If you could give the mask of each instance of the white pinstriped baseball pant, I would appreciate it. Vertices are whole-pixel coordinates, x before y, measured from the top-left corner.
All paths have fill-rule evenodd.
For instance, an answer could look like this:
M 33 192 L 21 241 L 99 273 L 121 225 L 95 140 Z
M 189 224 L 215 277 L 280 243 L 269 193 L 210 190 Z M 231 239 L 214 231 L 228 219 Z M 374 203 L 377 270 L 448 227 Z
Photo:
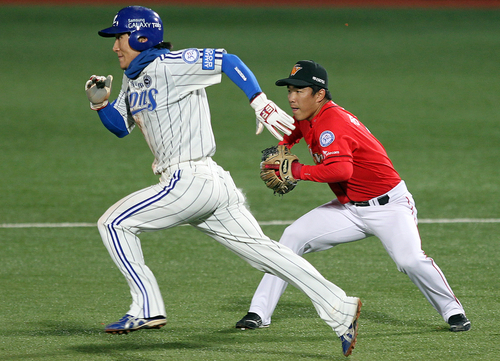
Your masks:
M 104 243 L 111 257 L 125 277 L 131 290 L 132 303 L 127 313 L 137 317 L 146 318 L 167 314 L 156 278 L 144 262 L 140 241 L 137 235 L 142 232 L 165 229 L 184 224 L 189 224 L 210 236 L 235 253 L 257 269 L 278 276 L 303 291 L 311 300 L 319 315 L 338 335 L 342 335 L 350 325 L 357 311 L 357 298 L 346 296 L 345 292 L 327 280 L 307 261 L 293 252 L 289 248 L 269 239 L 262 231 L 258 223 L 244 204 L 244 196 L 236 187 L 230 175 L 209 158 L 205 160 L 186 162 L 173 166 L 163 173 L 159 184 L 138 191 L 122 199 L 108 209 L 98 222 L 98 228 Z
M 417 226 L 417 211 L 412 196 L 408 191 L 405 184 L 402 180 L 400 184 L 387 193 L 390 202 L 384 205 L 379 205 L 376 199 L 370 200 L 370 206 L 360 207 L 348 203 L 343 206 L 337 199 L 314 209 L 301 217 L 286 229 L 279 242 L 287 246 L 300 255 L 307 253 L 326 250 L 340 244 L 360 240 L 374 235 L 379 238 L 386 250 L 401 272 L 406 273 L 446 322 L 451 315 L 465 313 L 463 307 L 453 293 L 444 275 L 433 259 L 427 257 L 421 247 L 421 241 Z M 271 316 L 282 294 L 287 286 L 286 282 L 271 275 L 265 275 L 254 294 L 249 311 L 260 315 L 265 326 L 271 323 Z

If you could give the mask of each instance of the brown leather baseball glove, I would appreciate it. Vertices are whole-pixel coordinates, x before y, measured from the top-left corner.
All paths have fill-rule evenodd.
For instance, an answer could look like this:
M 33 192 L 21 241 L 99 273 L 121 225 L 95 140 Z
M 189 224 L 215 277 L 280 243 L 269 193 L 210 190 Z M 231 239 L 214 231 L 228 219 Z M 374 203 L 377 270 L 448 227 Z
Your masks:
M 274 147 L 267 148 L 262 151 L 262 161 L 260 165 L 260 177 L 265 183 L 267 187 L 273 190 L 275 194 L 277 193 L 281 195 L 288 193 L 295 188 L 297 181 L 292 174 L 292 161 L 298 161 L 298 157 L 290 152 L 287 146 L 283 145 L 273 146 Z

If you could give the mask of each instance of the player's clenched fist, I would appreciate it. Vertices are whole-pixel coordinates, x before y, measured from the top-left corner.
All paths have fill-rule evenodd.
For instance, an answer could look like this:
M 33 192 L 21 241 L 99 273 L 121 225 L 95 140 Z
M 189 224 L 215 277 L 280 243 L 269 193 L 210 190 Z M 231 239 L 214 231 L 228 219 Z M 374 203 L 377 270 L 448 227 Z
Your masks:
M 283 138 L 281 134 L 276 130 L 278 130 L 290 136 L 292 130 L 295 129 L 294 123 L 294 119 L 282 110 L 272 101 L 268 100 L 264 93 L 260 93 L 257 97 L 255 97 L 251 103 L 252 108 L 255 110 L 257 123 L 257 127 L 256 134 L 260 134 L 262 131 L 264 126 L 269 130 L 274 137 L 281 141 Z
M 113 78 L 112 75 L 108 75 L 107 77 L 101 76 L 92 75 L 85 85 L 86 94 L 90 102 L 90 107 L 94 110 L 98 110 L 104 108 L 108 103 L 108 99 L 110 95 L 111 90 L 111 86 Z

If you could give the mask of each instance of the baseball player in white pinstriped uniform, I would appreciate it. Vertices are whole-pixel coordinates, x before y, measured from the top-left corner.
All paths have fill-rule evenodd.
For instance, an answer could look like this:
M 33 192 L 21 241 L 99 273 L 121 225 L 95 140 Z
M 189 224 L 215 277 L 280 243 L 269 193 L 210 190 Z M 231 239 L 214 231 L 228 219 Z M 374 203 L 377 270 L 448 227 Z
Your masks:
M 361 303 L 358 298 L 346 296 L 345 292 L 327 280 L 308 262 L 285 246 L 269 239 L 244 204 L 244 197 L 235 185 L 230 175 L 212 160 L 216 146 L 210 122 L 210 114 L 205 88 L 220 82 L 223 72 L 244 91 L 256 113 L 259 134 L 265 126 L 277 139 L 283 139 L 279 131 L 288 134 L 294 129 L 293 120 L 262 93 L 255 77 L 240 59 L 220 49 L 188 49 L 172 52 L 170 43 L 163 42 L 163 25 L 158 14 L 147 8 L 134 6 L 124 8 L 117 13 L 112 26 L 99 32 L 103 37 L 116 37 L 113 49 L 118 55 L 121 68 L 125 71 L 121 90 L 117 99 L 112 104 L 108 102 L 112 77 L 92 76 L 85 87 L 92 110 L 97 110 L 102 123 L 118 137 L 125 137 L 136 125 L 141 130 L 154 156 L 153 171 L 161 177 L 159 183 L 131 194 L 110 207 L 98 221 L 98 228 L 104 243 L 112 258 L 127 280 L 131 291 L 132 303 L 126 315 L 118 321 L 105 326 L 108 333 L 125 333 L 141 329 L 159 328 L 166 324 L 166 311 L 156 279 L 144 261 L 140 241 L 137 235 L 142 232 L 165 229 L 187 223 L 218 241 L 257 269 L 280 277 L 303 291 L 311 300 L 319 315 L 340 337 L 345 355 L 349 355 L 355 343 Z

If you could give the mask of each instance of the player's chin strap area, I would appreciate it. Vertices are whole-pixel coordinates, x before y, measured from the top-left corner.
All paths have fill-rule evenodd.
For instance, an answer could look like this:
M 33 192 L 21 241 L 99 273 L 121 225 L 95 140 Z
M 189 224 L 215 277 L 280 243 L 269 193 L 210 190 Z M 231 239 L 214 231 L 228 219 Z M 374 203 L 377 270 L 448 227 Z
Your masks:
M 385 194 L 381 196 L 365 201 L 356 202 L 352 201 L 348 202 L 353 205 L 358 207 L 375 206 L 382 206 L 387 204 L 391 201 L 393 201 L 404 195 L 407 191 L 406 185 L 404 181 L 401 181 L 398 185 Z

